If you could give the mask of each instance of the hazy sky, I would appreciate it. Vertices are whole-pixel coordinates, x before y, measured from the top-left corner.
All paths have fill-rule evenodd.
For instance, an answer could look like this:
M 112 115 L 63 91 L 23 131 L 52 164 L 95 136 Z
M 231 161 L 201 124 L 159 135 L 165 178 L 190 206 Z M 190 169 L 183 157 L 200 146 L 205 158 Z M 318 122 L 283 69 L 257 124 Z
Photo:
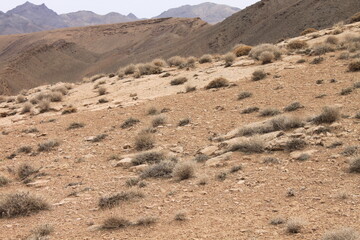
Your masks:
M 188 4 L 193 5 L 208 1 L 220 4 L 224 4 L 240 8 L 244 8 L 260 0 L 129 0 L 89 0 L 31 0 L 29 1 L 35 4 L 40 4 L 44 3 L 51 9 L 60 14 L 63 13 L 74 12 L 80 10 L 89 10 L 101 14 L 105 14 L 111 12 L 118 12 L 122 14 L 134 13 L 137 17 L 148 18 L 156 16 L 168 9 Z M 0 10 L 5 12 L 19 5 L 23 4 L 26 0 L 0 0 Z

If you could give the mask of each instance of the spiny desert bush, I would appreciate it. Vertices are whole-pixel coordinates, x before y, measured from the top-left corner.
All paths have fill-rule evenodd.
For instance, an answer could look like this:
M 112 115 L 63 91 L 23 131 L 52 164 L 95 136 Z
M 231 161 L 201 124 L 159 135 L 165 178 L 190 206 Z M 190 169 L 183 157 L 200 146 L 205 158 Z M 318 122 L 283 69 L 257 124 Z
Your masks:
M 250 113 L 258 112 L 260 109 L 257 107 L 249 107 L 241 111 L 241 114 L 252 114 Z
M 60 142 L 57 140 L 50 140 L 46 141 L 42 143 L 38 144 L 38 151 L 41 152 L 48 152 L 52 150 L 56 147 L 60 145 Z
M 292 103 L 286 107 L 284 109 L 285 112 L 290 112 L 295 111 L 303 107 L 299 102 L 294 102 Z
M 94 143 L 99 142 L 105 139 L 108 135 L 106 134 L 100 134 L 96 136 L 92 139 L 90 141 Z
M 360 88 L 360 80 L 359 82 L 355 82 L 353 85 L 353 88 L 358 89 L 356 88 Z
M 121 124 L 120 128 L 121 127 L 123 129 L 129 128 L 134 126 L 140 122 L 141 121 L 135 118 L 131 117 L 127 119 Z
M 333 36 L 330 36 L 326 38 L 325 42 L 329 44 L 337 45 L 339 43 L 339 39 L 337 37 Z
M 324 60 L 324 58 L 319 56 L 319 57 L 314 58 L 310 63 L 311 64 L 316 64 L 314 65 L 322 63 Z
M 201 64 L 206 63 L 210 63 L 214 60 L 212 60 L 212 56 L 210 54 L 207 54 L 203 55 L 201 58 L 200 56 L 199 63 Z
M 230 145 L 229 151 L 233 152 L 237 151 L 249 154 L 254 153 L 261 153 L 265 151 L 265 144 L 263 140 L 256 136 L 255 136 L 238 143 L 231 146 Z
M 293 234 L 300 233 L 303 229 L 305 224 L 303 220 L 298 218 L 292 218 L 287 221 L 286 231 L 289 233 Z
M 360 60 L 357 60 L 352 62 L 348 65 L 348 69 L 351 73 L 352 72 L 360 71 Z
M 299 34 L 303 36 L 304 35 L 306 35 L 312 33 L 314 33 L 318 31 L 317 29 L 313 28 L 308 28 L 306 29 Z
M 98 203 L 98 206 L 102 209 L 108 208 L 112 208 L 119 205 L 124 202 L 132 201 L 137 199 L 144 198 L 144 194 L 143 194 L 139 192 L 127 191 L 129 192 L 122 192 L 111 196 L 105 197 L 101 197 Z
M 10 183 L 10 180 L 7 178 L 1 175 L 0 176 L 0 187 L 6 186 L 6 185 Z
M 207 161 L 207 160 L 211 158 L 207 155 L 205 154 L 198 154 L 197 156 L 196 154 L 194 161 L 199 162 L 197 163 L 202 163 Z
M 225 181 L 227 177 L 227 173 L 225 172 L 221 172 L 219 173 L 215 176 L 216 181 L 217 180 L 220 181 Z
M 185 92 L 187 93 L 196 91 L 196 85 L 195 87 L 193 86 L 187 85 L 185 88 Z
M 167 62 L 170 67 L 175 66 L 179 67 L 180 66 L 184 64 L 186 64 L 186 59 L 182 57 L 178 56 L 176 56 L 169 58 L 167 61 Z
M 269 52 L 273 54 L 276 60 L 280 59 L 282 54 L 280 48 L 272 44 L 262 44 L 255 47 L 253 47 L 249 54 L 249 56 L 253 58 L 253 59 L 260 60 L 260 57 L 263 52 Z
M 68 106 L 64 108 L 62 112 L 62 115 L 70 114 L 75 113 L 77 112 L 77 108 L 76 108 L 72 106 Z
M 147 163 L 150 164 L 158 163 L 164 160 L 165 158 L 165 157 L 164 153 L 155 151 L 151 151 L 153 152 L 148 152 L 137 154 L 131 161 L 133 165 L 139 165 Z
M 32 175 L 38 173 L 39 171 L 39 169 L 36 169 L 31 166 L 28 164 L 24 163 L 19 166 L 16 172 L 17 177 L 21 180 L 25 180 L 26 179 Z
M 18 95 L 16 98 L 16 102 L 19 103 L 23 103 L 27 101 L 26 97 L 23 95 Z
M 155 141 L 154 137 L 149 133 L 142 133 L 144 134 L 139 134 L 135 139 L 135 149 L 138 151 L 150 150 L 151 149 L 154 147 Z
M 324 124 L 322 123 L 330 124 L 339 120 L 340 118 L 340 113 L 339 109 L 335 107 L 331 107 L 327 106 L 328 107 L 324 107 L 321 113 L 313 118 L 312 121 L 313 122 L 316 124 Z
M 229 86 L 229 81 L 226 79 L 222 77 L 218 77 L 220 78 L 217 78 L 213 80 L 206 86 L 205 85 L 205 89 L 207 89 L 220 88 Z
M 159 111 L 154 107 L 150 107 L 147 111 L 147 115 L 155 115 L 159 114 Z
M 166 61 L 164 59 L 160 58 L 156 59 L 155 58 L 152 62 L 153 65 L 159 67 L 166 67 L 167 65 Z
M 360 12 L 359 12 L 355 14 L 350 18 L 349 22 L 352 23 L 359 22 L 360 20 Z
M 252 48 L 253 47 L 249 46 L 243 44 L 239 44 L 234 47 L 232 52 L 238 57 L 245 56 L 247 56 L 250 52 Z
M 313 51 L 312 54 L 318 56 L 323 55 L 329 52 L 334 52 L 335 50 L 334 46 L 328 43 L 317 43 L 319 44 L 315 44 L 312 48 Z
M 170 161 L 162 161 L 162 162 L 149 166 L 148 168 L 144 170 L 140 176 L 142 178 L 168 178 L 172 176 L 172 173 L 175 166 L 175 163 Z
M 357 146 L 349 146 L 345 148 L 341 153 L 343 156 L 353 156 L 359 153 L 360 153 L 360 148 Z
M 0 218 L 10 218 L 22 216 L 27 216 L 31 214 L 37 213 L 37 212 L 49 209 L 49 205 L 42 199 L 31 195 L 27 193 L 17 193 L 13 194 L 7 194 L 4 198 L 0 200 Z
M 301 139 L 293 138 L 295 139 L 291 139 L 287 142 L 285 147 L 287 151 L 291 151 L 300 150 L 304 149 L 307 145 L 306 141 L 305 141 Z
M 145 75 L 160 74 L 162 71 L 161 67 L 154 65 L 151 63 L 147 63 L 143 64 L 138 64 L 136 65 L 137 71 L 140 75 L 140 76 Z
M 339 55 L 338 59 L 345 60 L 349 59 L 350 55 L 349 52 L 343 52 Z
M 302 64 L 300 63 L 305 63 L 307 61 L 304 59 L 300 59 L 295 63 Z
M 345 88 L 341 90 L 340 95 L 344 95 L 342 96 L 347 95 L 348 95 L 353 92 L 353 88 L 351 87 L 347 87 L 349 88 Z
M 254 81 L 258 81 L 264 79 L 267 75 L 264 70 L 257 70 L 253 72 L 252 76 L 252 80 Z
M 262 63 L 263 64 L 267 64 L 273 62 L 273 61 L 275 58 L 274 54 L 273 53 L 268 51 L 265 51 L 261 53 L 259 57 L 259 59 Z
M 86 124 L 78 122 L 74 122 L 70 124 L 67 129 L 68 130 L 83 128 L 85 125 Z
M 351 161 L 350 165 L 349 170 L 351 173 L 360 173 L 360 156 L 358 157 L 357 157 Z
M 50 109 L 50 101 L 46 99 L 41 100 L 38 104 L 38 105 L 40 113 L 44 113 L 49 111 Z
M 273 157 L 267 157 L 263 159 L 263 163 L 266 164 L 279 164 L 280 162 L 281 161 L 277 158 Z
M 360 238 L 360 233 L 351 228 L 344 228 L 338 230 L 332 231 L 325 233 L 322 239 L 323 240 L 359 240 Z
M 126 75 L 134 74 L 136 71 L 137 70 L 135 65 L 133 64 L 131 64 L 127 66 L 122 69 L 121 69 L 124 73 Z
M 354 117 L 357 119 L 360 119 L 360 112 L 356 113 Z
M 270 224 L 273 225 L 277 225 L 284 224 L 286 221 L 287 220 L 281 217 L 276 217 L 272 219 L 271 218 Z
M 132 225 L 139 226 L 148 226 L 156 223 L 157 221 L 158 220 L 154 217 L 143 217 L 139 219 Z
M 54 230 L 54 229 L 51 225 L 47 224 L 39 226 L 30 232 L 32 232 L 32 235 L 25 239 L 27 240 L 41 240 L 46 239 L 43 237 L 50 235 Z
M 193 57 L 188 57 L 186 60 L 186 62 L 183 68 L 195 68 L 195 63 L 196 65 L 197 58 Z M 179 68 L 181 68 L 180 66 Z
M 31 153 L 32 149 L 32 147 L 30 146 L 24 146 L 20 147 L 17 151 L 19 153 L 28 153 L 26 154 Z
M 31 112 L 33 105 L 30 103 L 25 103 L 22 108 L 20 113 L 23 114 Z
M 100 104 L 108 103 L 110 101 L 105 98 L 100 98 L 98 101 L 99 105 Z
M 294 40 L 292 41 L 287 44 L 287 48 L 291 50 L 296 50 L 306 48 L 308 47 L 308 45 L 306 41 L 298 40 Z
M 166 119 L 164 117 L 160 116 L 159 117 L 155 117 L 152 121 L 152 127 L 156 128 L 157 127 L 165 124 L 166 123 Z
M 277 115 L 281 113 L 278 109 L 268 108 L 263 110 L 262 110 L 259 115 L 262 117 L 274 116 Z
M 177 221 L 183 221 L 187 220 L 187 215 L 186 211 L 180 211 L 176 213 L 174 217 L 174 220 Z
M 241 170 L 242 170 L 243 167 L 240 165 L 235 165 L 237 166 L 233 166 L 230 170 L 229 173 L 235 173 Z
M 188 125 L 191 121 L 189 118 L 185 118 L 185 119 L 180 120 L 178 124 L 178 126 L 184 126 Z
M 126 180 L 126 186 L 131 187 L 136 186 L 140 181 L 140 179 L 138 178 L 133 177 Z
M 236 58 L 236 55 L 235 54 L 230 52 L 231 53 L 228 53 L 223 56 L 223 60 L 225 61 L 225 67 L 229 67 L 232 66 L 232 65 L 234 62 Z
M 170 85 L 174 86 L 175 85 L 181 85 L 188 81 L 189 80 L 185 77 L 180 77 L 178 78 L 177 78 L 171 81 L 170 84 Z
M 251 97 L 253 94 L 249 92 L 241 92 L 238 96 L 238 98 L 236 99 L 241 100 Z
M 188 161 L 184 161 L 186 162 L 180 162 L 176 164 L 172 174 L 174 178 L 180 181 L 185 180 L 191 178 L 195 176 L 195 166 L 194 162 Z
M 104 95 L 108 92 L 107 91 L 105 87 L 100 87 L 98 90 L 99 97 L 100 96 Z
M 63 96 L 64 94 L 64 96 L 68 94 L 68 89 L 69 91 L 68 86 L 71 90 L 72 86 L 68 84 L 66 85 L 58 86 L 53 88 L 51 91 L 54 92 L 60 92 Z
M 110 217 L 106 219 L 101 226 L 101 229 L 106 230 L 112 230 L 125 228 L 131 225 L 132 223 L 128 220 L 123 218 L 117 217 Z

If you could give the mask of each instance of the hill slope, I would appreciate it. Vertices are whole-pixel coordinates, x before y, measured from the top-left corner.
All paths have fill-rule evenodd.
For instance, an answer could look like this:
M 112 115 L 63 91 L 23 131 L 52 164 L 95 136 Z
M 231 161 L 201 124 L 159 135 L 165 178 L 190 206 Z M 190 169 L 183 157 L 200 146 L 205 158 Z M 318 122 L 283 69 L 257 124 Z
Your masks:
M 214 24 L 222 21 L 236 12 L 240 11 L 240 8 L 231 7 L 226 5 L 211 3 L 204 3 L 197 5 L 187 5 L 176 8 L 170 9 L 164 12 L 155 18 L 173 17 L 184 18 L 192 18 L 199 17 L 203 20 L 209 23 Z

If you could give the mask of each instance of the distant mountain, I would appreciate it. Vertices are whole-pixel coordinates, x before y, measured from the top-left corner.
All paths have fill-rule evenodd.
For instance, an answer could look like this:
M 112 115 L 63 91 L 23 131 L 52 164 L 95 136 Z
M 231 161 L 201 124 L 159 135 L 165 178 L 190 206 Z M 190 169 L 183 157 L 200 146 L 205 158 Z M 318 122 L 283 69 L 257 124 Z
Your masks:
M 225 5 L 206 2 L 198 5 L 187 5 L 176 8 L 169 9 L 169 10 L 164 12 L 155 18 L 179 17 L 180 18 L 192 18 L 199 17 L 203 20 L 209 23 L 214 24 L 222 21 L 236 12 L 240 11 L 239 8 L 232 7 Z
M 59 15 L 44 4 L 38 5 L 28 2 L 16 7 L 6 13 L 0 12 L 0 35 L 27 33 L 70 27 L 77 27 L 93 25 L 110 24 L 139 20 L 134 14 L 130 14 L 127 16 L 116 13 L 110 13 L 105 15 L 101 15 L 88 11 L 82 11 Z

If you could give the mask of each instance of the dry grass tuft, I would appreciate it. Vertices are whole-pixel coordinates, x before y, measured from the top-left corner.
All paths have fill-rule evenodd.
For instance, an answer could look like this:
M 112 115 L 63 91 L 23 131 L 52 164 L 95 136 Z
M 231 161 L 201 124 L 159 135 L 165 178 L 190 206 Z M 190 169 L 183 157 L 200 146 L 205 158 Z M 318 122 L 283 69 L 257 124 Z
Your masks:
M 277 109 L 269 108 L 262 110 L 259 115 L 262 117 L 276 116 L 277 115 L 281 113 L 281 111 Z
M 303 220 L 298 218 L 293 218 L 288 220 L 286 228 L 286 231 L 291 234 L 295 234 L 300 233 L 303 229 L 305 224 Z
M 160 58 L 156 59 L 155 58 L 152 62 L 153 65 L 159 67 L 166 67 L 167 65 L 166 61 L 164 59 Z
M 98 206 L 102 209 L 108 208 L 112 208 L 119 205 L 124 202 L 132 201 L 137 199 L 144 198 L 144 194 L 137 192 L 130 191 L 126 192 L 122 192 L 108 197 L 101 197 L 98 203 Z
M 48 141 L 38 144 L 38 151 L 41 152 L 48 152 L 52 150 L 56 147 L 60 145 L 60 142 L 57 140 L 48 140 Z
M 188 81 L 189 80 L 185 77 L 180 77 L 178 78 L 177 78 L 171 81 L 170 84 L 170 85 L 174 86 L 177 85 L 181 85 Z
M 74 122 L 72 123 L 71 123 L 67 129 L 68 130 L 77 129 L 82 128 L 86 125 L 83 123 L 78 122 Z
M 253 72 L 252 76 L 252 80 L 254 81 L 258 81 L 264 79 L 267 75 L 264 70 L 257 70 Z
M 276 46 L 272 44 L 262 44 L 255 47 L 253 47 L 249 54 L 249 56 L 253 58 L 253 59 L 260 60 L 260 57 L 262 53 L 267 52 L 272 53 L 274 57 L 275 60 L 277 60 L 281 58 L 282 53 L 279 47 Z
M 335 107 L 331 107 L 327 106 L 328 107 L 324 107 L 322 113 L 321 113 L 313 118 L 312 121 L 313 122 L 316 124 L 321 124 L 325 123 L 326 124 L 330 124 L 339 120 L 340 118 L 340 113 L 339 109 Z
M 285 112 L 290 112 L 295 111 L 301 108 L 303 108 L 303 106 L 299 103 L 301 102 L 294 102 L 292 103 L 286 107 L 284 109 Z
M 249 54 L 252 48 L 251 46 L 246 46 L 248 45 L 239 44 L 241 45 L 237 45 L 233 48 L 233 52 L 237 57 L 246 56 Z
M 202 64 L 207 63 L 211 63 L 213 60 L 211 55 L 210 54 L 207 54 L 203 55 L 201 58 L 200 56 L 199 63 Z
M 40 101 L 39 100 L 38 105 L 40 113 L 44 113 L 49 111 L 50 109 L 50 101 L 46 99 L 44 99 Z
M 349 19 L 350 24 L 351 23 L 359 22 L 360 20 L 360 12 L 359 12 L 355 14 Z
M 306 41 L 298 40 L 294 40 L 292 41 L 287 44 L 287 48 L 291 50 L 296 50 L 306 48 L 308 47 L 308 45 Z
M 154 137 L 149 133 L 141 133 L 143 134 L 139 134 L 135 139 L 135 149 L 138 151 L 150 150 L 151 149 L 154 147 L 155 141 Z
M 6 195 L 3 199 L 0 200 L 0 218 L 11 218 L 21 216 L 27 216 L 31 214 L 36 213 L 40 211 L 47 210 L 49 209 L 49 205 L 42 199 L 31 195 L 27 193 L 17 193 L 13 194 Z
M 187 219 L 187 215 L 186 211 L 180 211 L 176 213 L 174 217 L 174 220 L 177 221 L 186 221 Z
M 249 92 L 241 92 L 238 96 L 237 100 L 242 100 L 248 98 L 250 98 L 253 94 Z
M 323 240 L 359 240 L 360 238 L 360 233 L 351 228 L 345 228 L 334 231 L 326 232 L 322 239 Z
M 39 172 L 39 169 L 36 169 L 31 166 L 28 164 L 24 163 L 19 166 L 16 172 L 17 177 L 22 181 Z
M 122 123 L 120 127 L 123 129 L 126 129 L 134 126 L 140 122 L 141 121 L 135 118 L 130 117 L 130 118 L 127 119 L 123 122 L 125 123 Z
M 348 66 L 348 70 L 351 72 L 355 72 L 360 71 L 360 60 L 355 61 L 351 62 Z
M 139 165 L 147 163 L 150 164 L 158 163 L 164 160 L 165 158 L 165 154 L 161 152 L 151 151 L 153 152 L 148 152 L 137 154 L 131 161 L 133 165 Z
M 32 104 L 28 102 L 29 103 L 26 103 L 24 104 L 20 113 L 23 114 L 31 112 L 33 106 Z
M 123 218 L 115 217 L 110 217 L 106 219 L 101 226 L 101 229 L 106 230 L 112 230 L 125 228 L 131 225 L 131 222 L 128 220 Z
M 360 156 L 352 160 L 350 164 L 349 171 L 352 173 L 360 173 Z
M 190 118 L 186 118 L 181 120 L 180 120 L 178 124 L 178 126 L 185 126 L 189 124 L 190 124 L 191 121 Z
M 221 78 L 216 78 L 216 79 L 211 81 L 206 87 L 205 85 L 205 89 L 221 88 L 229 86 L 229 81 L 227 79 L 220 77 Z
M 152 121 L 152 127 L 156 128 L 156 127 L 165 125 L 166 123 L 166 119 L 164 117 L 160 116 L 159 117 L 155 117 Z
M 314 28 L 308 28 L 306 29 L 302 32 L 300 34 L 301 36 L 306 35 L 312 33 L 318 32 L 318 30 Z
M 174 178 L 180 181 L 185 180 L 191 178 L 195 176 L 195 166 L 194 162 L 190 161 L 187 161 L 183 162 L 177 163 L 174 169 L 172 174 Z
M 163 161 L 161 162 L 153 165 L 144 170 L 140 176 L 142 178 L 170 178 L 172 175 L 173 170 L 175 166 L 175 163 L 173 162 L 167 161 Z
M 1 175 L 0 176 L 0 187 L 6 186 L 6 185 L 10 183 L 10 180 L 7 178 Z
M 154 217 L 144 217 L 139 219 L 138 219 L 134 225 L 139 226 L 148 226 L 156 223 L 157 221 L 158 220 Z
M 254 153 L 263 153 L 265 150 L 265 144 L 263 140 L 259 137 L 257 136 L 253 136 L 255 137 L 248 138 L 248 139 L 238 143 L 231 146 L 230 145 L 229 151 L 234 152 L 236 151 L 245 153 L 249 154 Z
M 170 67 L 175 66 L 179 67 L 179 66 L 187 64 L 186 63 L 186 59 L 182 57 L 178 56 L 176 56 L 169 58 L 167 61 L 167 62 Z
M 32 235 L 25 239 L 28 240 L 44 240 L 48 238 L 43 238 L 51 234 L 54 230 L 54 229 L 51 225 L 47 224 L 46 224 L 38 227 L 33 230 L 32 231 Z
M 223 60 L 225 61 L 225 67 L 229 67 L 232 66 L 236 58 L 236 55 L 235 54 L 230 52 L 223 56 Z

